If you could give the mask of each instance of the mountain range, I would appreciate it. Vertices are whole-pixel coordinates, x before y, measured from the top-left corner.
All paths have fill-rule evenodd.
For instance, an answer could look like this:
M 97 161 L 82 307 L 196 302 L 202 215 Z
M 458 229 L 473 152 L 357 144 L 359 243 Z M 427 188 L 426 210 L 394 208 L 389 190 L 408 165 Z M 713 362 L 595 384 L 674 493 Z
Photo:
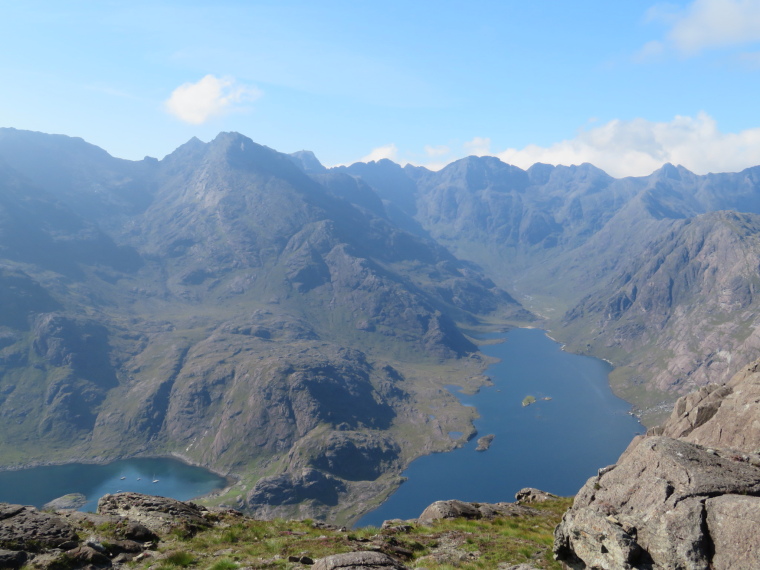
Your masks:
M 755 288 L 759 270 L 760 167 L 737 173 L 700 176 L 669 164 L 647 177 L 615 179 L 589 164 L 568 167 L 537 164 L 525 171 L 490 157 L 467 157 L 436 172 L 385 160 L 327 169 L 308 151 L 283 155 L 236 133 L 223 133 L 207 144 L 194 138 L 161 160 L 123 161 L 80 139 L 0 128 L 0 462 L 6 466 L 170 454 L 235 477 L 237 482 L 214 500 L 258 515 L 325 516 L 348 521 L 380 501 L 397 486 L 402 468 L 420 454 L 451 449 L 450 431 L 472 434 L 473 411 L 459 404 L 445 386 L 455 383 L 472 390 L 483 384 L 486 359 L 477 352 L 475 333 L 512 326 L 543 326 L 570 349 L 612 361 L 611 384 L 650 425 L 665 415 L 677 397 L 708 382 L 723 382 L 757 355 Z

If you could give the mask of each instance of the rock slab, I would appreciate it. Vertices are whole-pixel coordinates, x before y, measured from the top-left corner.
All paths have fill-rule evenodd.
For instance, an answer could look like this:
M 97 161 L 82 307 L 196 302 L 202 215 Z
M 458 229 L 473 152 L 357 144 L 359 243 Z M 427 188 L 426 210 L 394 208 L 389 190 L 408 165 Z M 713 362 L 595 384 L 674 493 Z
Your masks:
M 571 568 L 627 569 L 648 567 L 705 569 L 741 567 L 720 562 L 734 560 L 737 555 L 754 557 L 752 567 L 760 567 L 757 555 L 760 538 L 753 520 L 760 511 L 760 469 L 732 453 L 719 453 L 689 442 L 661 437 L 652 437 L 642 441 L 617 465 L 590 479 L 576 497 L 574 504 L 555 531 L 554 556 Z M 731 518 L 731 505 L 741 506 L 746 516 Z
M 128 518 L 132 521 L 143 525 L 153 532 L 165 534 L 175 528 L 180 528 L 191 533 L 204 528 L 212 526 L 204 516 L 204 510 L 192 503 L 179 501 L 172 499 L 129 492 L 103 496 L 98 503 L 98 515 L 115 515 Z
M 473 503 L 456 500 L 447 500 L 434 502 L 426 508 L 418 519 L 418 523 L 427 523 L 441 519 L 465 518 L 470 519 L 491 519 L 496 517 L 519 516 L 532 516 L 541 515 L 540 511 L 524 506 L 506 502 L 500 503 Z
M 314 570 L 406 570 L 406 567 L 401 564 L 391 557 L 381 552 L 367 551 L 360 551 L 333 555 L 323 558 L 316 561 L 313 567 Z
M 78 538 L 74 528 L 60 517 L 54 514 L 39 511 L 33 507 L 0 503 L 0 547 L 14 551 L 29 550 L 33 551 L 42 548 L 62 548 L 75 546 Z

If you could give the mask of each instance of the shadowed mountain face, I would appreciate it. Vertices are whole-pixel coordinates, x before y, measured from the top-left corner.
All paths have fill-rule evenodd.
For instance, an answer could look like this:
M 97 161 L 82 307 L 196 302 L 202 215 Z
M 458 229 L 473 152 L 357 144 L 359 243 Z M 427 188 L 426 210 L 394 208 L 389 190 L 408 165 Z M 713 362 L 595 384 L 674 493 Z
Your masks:
M 461 261 L 431 239 L 405 231 L 392 220 L 374 189 L 346 174 L 322 172 L 304 154 L 300 161 L 316 172 L 313 179 L 292 159 L 234 133 L 224 133 L 208 144 L 193 139 L 162 160 L 122 161 L 78 139 L 0 128 L 0 404 L 0 459 L 6 464 L 75 459 L 106 459 L 137 454 L 178 454 L 203 465 L 241 476 L 241 483 L 221 499 L 258 513 L 351 516 L 374 494 L 389 492 L 403 466 L 419 453 L 451 448 L 447 433 L 467 421 L 443 412 L 433 419 L 428 408 L 434 400 L 455 410 L 458 405 L 445 389 L 451 374 L 474 376 L 481 370 L 475 345 L 460 331 L 459 324 L 476 325 L 480 319 L 531 318 L 529 313 L 471 264 Z
M 339 170 L 361 177 L 427 233 L 459 257 L 476 262 L 496 282 L 546 319 L 545 325 L 572 350 L 607 358 L 617 367 L 611 378 L 617 392 L 644 409 L 646 421 L 655 421 L 659 405 L 708 382 L 724 382 L 743 365 L 756 358 L 754 290 L 759 279 L 756 214 L 760 213 L 760 166 L 737 173 L 699 175 L 669 164 L 647 177 L 615 179 L 589 164 L 568 167 L 537 164 L 525 171 L 490 157 L 467 157 L 435 172 L 409 166 L 402 168 L 387 161 L 343 167 Z

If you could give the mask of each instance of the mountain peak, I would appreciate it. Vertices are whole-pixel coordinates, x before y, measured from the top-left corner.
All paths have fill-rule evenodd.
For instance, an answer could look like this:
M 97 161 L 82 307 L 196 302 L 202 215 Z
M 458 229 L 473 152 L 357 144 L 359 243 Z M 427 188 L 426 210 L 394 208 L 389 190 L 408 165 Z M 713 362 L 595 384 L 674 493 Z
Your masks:
M 301 150 L 288 155 L 295 164 L 308 174 L 318 174 L 325 173 L 327 170 L 320 162 L 312 151 L 305 150 Z
M 693 173 L 681 165 L 674 165 L 669 162 L 663 165 L 660 169 L 656 170 L 653 174 L 659 178 L 665 178 L 673 180 L 682 180 L 682 176 L 693 176 Z

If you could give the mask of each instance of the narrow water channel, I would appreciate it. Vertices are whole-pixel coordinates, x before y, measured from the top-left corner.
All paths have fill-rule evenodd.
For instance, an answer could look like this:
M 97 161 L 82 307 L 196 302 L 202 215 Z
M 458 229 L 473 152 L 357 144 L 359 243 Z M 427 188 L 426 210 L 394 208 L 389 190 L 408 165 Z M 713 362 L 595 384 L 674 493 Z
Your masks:
M 481 417 L 474 422 L 479 436 L 453 452 L 425 456 L 415 460 L 403 474 L 408 479 L 383 505 L 359 519 L 357 526 L 380 525 L 383 520 L 394 518 L 416 518 L 426 506 L 437 500 L 455 499 L 477 502 L 513 501 L 515 493 L 523 487 L 534 487 L 560 495 L 573 495 L 601 467 L 614 463 L 634 436 L 646 430 L 629 412 L 631 405 L 613 395 L 608 383 L 609 365 L 598 359 L 566 353 L 540 329 L 515 329 L 507 333 L 490 335 L 483 338 L 507 338 L 503 343 L 480 347 L 483 353 L 501 360 L 485 371 L 495 384 L 471 396 L 455 392 L 463 404 L 476 407 Z M 495 436 L 488 451 L 476 452 L 477 438 L 490 434 Z M 528 395 L 536 399 L 535 403 L 523 407 L 523 401 Z

